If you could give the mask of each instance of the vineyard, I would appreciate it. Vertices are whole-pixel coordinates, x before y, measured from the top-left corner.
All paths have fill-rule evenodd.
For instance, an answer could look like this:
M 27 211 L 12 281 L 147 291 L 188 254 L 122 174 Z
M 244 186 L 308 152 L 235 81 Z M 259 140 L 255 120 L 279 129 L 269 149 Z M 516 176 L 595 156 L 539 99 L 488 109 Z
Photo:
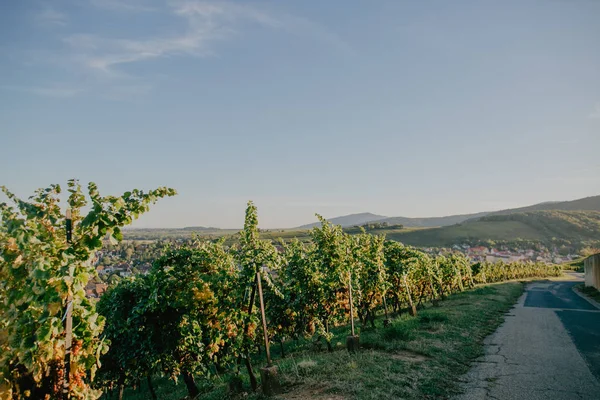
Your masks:
M 259 237 L 257 210 L 252 201 L 248 204 L 244 226 L 235 245 L 227 246 L 223 239 L 199 240 L 192 244 L 166 246 L 148 274 L 122 280 L 110 288 L 97 303 L 86 298 L 82 289 L 95 272 L 91 263 L 105 236 L 115 243 L 122 238 L 120 228 L 128 224 L 159 198 L 176 194 L 173 189 L 162 188 L 146 193 L 135 190 L 120 197 L 101 197 L 93 183 L 88 186 L 91 209 L 85 217 L 80 210 L 88 204 L 77 182 L 69 181 L 69 215 L 63 216 L 58 205 L 59 185 L 41 190 L 27 203 L 3 189 L 15 206 L 1 204 L 0 260 L 0 399 L 95 399 L 108 391 L 122 397 L 124 387 L 147 383 L 153 398 L 157 398 L 152 385 L 153 376 L 166 376 L 184 381 L 191 399 L 201 394 L 197 377 L 228 376 L 230 391 L 242 391 L 243 374 L 255 392 L 260 384 L 253 365 L 259 351 L 271 366 L 269 346 L 278 345 L 284 357 L 284 342 L 301 339 L 333 352 L 332 329 L 347 329 L 348 337 L 356 337 L 355 323 L 361 331 L 381 329 L 394 314 L 405 313 L 415 316 L 426 306 L 435 306 L 452 294 L 472 289 L 476 285 L 516 279 L 561 275 L 559 266 L 538 263 L 474 264 L 461 254 L 430 256 L 416 249 L 363 231 L 353 236 L 319 217 L 321 225 L 310 230 L 310 242 L 264 240 Z M 352 351 L 358 351 L 358 342 L 349 342 Z M 72 313 L 72 329 L 66 322 Z

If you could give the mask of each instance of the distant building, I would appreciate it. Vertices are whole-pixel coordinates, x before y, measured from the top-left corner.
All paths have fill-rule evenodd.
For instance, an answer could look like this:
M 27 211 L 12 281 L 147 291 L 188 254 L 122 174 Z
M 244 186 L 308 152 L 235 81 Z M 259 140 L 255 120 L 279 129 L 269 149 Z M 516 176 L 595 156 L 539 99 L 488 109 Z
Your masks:
M 485 255 L 489 253 L 490 252 L 487 247 L 482 246 L 478 246 L 476 247 L 472 247 L 469 249 L 469 253 L 479 255 Z
M 523 261 L 527 259 L 526 255 L 516 253 L 516 254 L 511 253 L 507 251 L 497 251 L 486 254 L 486 261 L 488 262 L 495 263 L 501 261 L 506 262 L 504 263 L 510 262 Z
M 99 298 L 106 290 L 108 286 L 107 284 L 103 283 L 95 283 L 91 281 L 85 286 L 86 297 L 91 298 Z

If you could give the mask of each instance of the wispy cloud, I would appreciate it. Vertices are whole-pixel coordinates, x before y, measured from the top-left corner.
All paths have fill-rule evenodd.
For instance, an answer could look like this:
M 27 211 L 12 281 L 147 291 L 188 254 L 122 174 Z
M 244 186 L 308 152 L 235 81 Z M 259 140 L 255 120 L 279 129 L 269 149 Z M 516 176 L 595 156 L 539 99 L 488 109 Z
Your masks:
M 176 0 L 157 0 L 153 2 L 138 0 L 89 0 L 86 4 L 112 12 L 136 12 L 140 14 L 135 18 L 146 18 L 143 13 L 158 12 L 151 14 L 150 24 L 158 14 L 165 21 L 174 22 L 165 25 L 165 31 L 148 35 L 128 33 L 115 36 L 105 33 L 80 31 L 59 38 L 64 45 L 63 52 L 50 52 L 45 63 L 61 67 L 65 70 L 104 84 L 127 85 L 127 80 L 132 80 L 132 93 L 147 93 L 151 88 L 148 78 L 135 74 L 124 66 L 136 63 L 170 57 L 188 57 L 201 58 L 217 55 L 216 43 L 241 36 L 241 32 L 253 26 L 285 32 L 298 36 L 304 36 L 316 42 L 320 42 L 344 52 L 352 52 L 351 48 L 335 34 L 308 20 L 287 14 L 277 13 L 248 4 L 224 1 Z M 56 24 L 65 23 L 67 17 L 54 9 L 46 9 L 39 18 Z M 43 90 L 38 92 L 42 96 Z
M 113 11 L 128 12 L 153 12 L 159 9 L 155 7 L 149 6 L 141 1 L 123 0 L 89 0 L 90 4 L 95 7 L 102 9 Z
M 201 57 L 213 54 L 210 45 L 217 40 L 224 39 L 236 33 L 236 24 L 244 22 L 251 22 L 270 27 L 278 27 L 278 22 L 268 15 L 246 6 L 223 2 L 212 3 L 187 1 L 169 2 L 169 11 L 172 15 L 184 20 L 184 32 L 177 34 L 173 34 L 148 38 L 124 38 L 114 39 L 92 34 L 75 34 L 62 39 L 72 50 L 74 59 L 90 69 L 107 73 L 115 73 L 114 68 L 120 65 L 163 57 L 182 55 Z
M 177 0 L 169 3 L 175 14 L 185 17 L 188 21 L 194 25 L 204 25 L 208 22 L 215 22 L 219 21 L 232 23 L 238 21 L 248 20 L 256 22 L 266 26 L 275 27 L 280 27 L 281 23 L 278 18 L 272 16 L 265 12 L 247 5 L 232 3 L 224 1 L 216 2 L 212 2 L 188 0 Z
M 181 33 L 144 38 L 109 38 L 92 34 L 75 34 L 64 38 L 64 42 L 72 48 L 74 59 L 90 69 L 107 73 L 115 73 L 115 68 L 120 65 L 164 57 L 183 55 L 201 57 L 213 55 L 212 45 L 217 41 L 235 36 L 244 24 L 252 24 L 268 28 L 287 31 L 293 34 L 309 36 L 345 51 L 351 51 L 350 47 L 335 35 L 307 20 L 287 15 L 275 15 L 251 6 L 223 1 L 211 1 L 175 0 L 167 3 L 168 13 L 172 16 L 183 20 L 183 28 Z M 112 0 L 92 0 L 108 8 L 112 4 Z M 125 2 L 122 6 L 134 8 L 136 3 Z
M 161 57 L 186 54 L 194 56 L 209 55 L 207 44 L 213 33 L 191 32 L 181 36 L 161 37 L 146 39 L 108 39 L 96 35 L 82 34 L 72 35 L 64 39 L 65 43 L 69 45 L 73 51 L 72 58 L 87 68 L 116 76 L 121 75 L 113 68 L 119 65 L 137 62 Z
M 35 19 L 37 23 L 42 25 L 49 26 L 65 26 L 67 23 L 67 16 L 63 13 L 56 10 L 50 7 L 46 7 L 35 15 Z
M 593 109 L 590 113 L 588 117 L 591 119 L 600 119 L 600 103 L 596 103 Z

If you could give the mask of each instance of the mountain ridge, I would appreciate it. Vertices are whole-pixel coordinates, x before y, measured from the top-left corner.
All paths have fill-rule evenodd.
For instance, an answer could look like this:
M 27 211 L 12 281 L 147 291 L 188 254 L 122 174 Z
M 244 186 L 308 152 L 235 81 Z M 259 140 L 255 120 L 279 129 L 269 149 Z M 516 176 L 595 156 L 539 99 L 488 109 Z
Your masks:
M 434 228 L 391 233 L 386 236 L 390 239 L 400 241 L 406 244 L 429 247 L 442 247 L 462 243 L 481 243 L 487 241 L 535 241 L 549 244 L 557 241 L 586 243 L 600 240 L 600 211 L 590 210 L 537 210 L 507 214 L 489 215 L 460 224 Z
M 363 213 L 346 215 L 327 219 L 331 223 L 344 227 L 348 227 L 376 222 L 381 223 L 387 223 L 390 225 L 402 225 L 406 227 L 413 227 L 428 228 L 449 226 L 462 223 L 475 221 L 483 217 L 495 215 L 506 215 L 523 212 L 550 210 L 575 211 L 600 211 L 600 195 L 565 201 L 548 201 L 517 208 L 466 214 L 461 214 L 438 217 L 387 217 L 370 213 Z M 319 222 L 303 225 L 293 229 L 309 229 L 319 225 Z M 353 219 L 354 216 L 366 216 L 373 215 L 377 217 L 369 220 L 364 218 L 359 218 Z
M 590 196 L 573 200 L 553 202 L 554 201 L 538 203 L 530 206 L 521 207 L 510 209 L 501 210 L 489 213 L 488 215 L 504 215 L 523 212 L 534 211 L 554 210 L 571 211 L 600 211 L 600 195 L 595 196 Z
M 357 225 L 361 225 L 366 223 L 378 221 L 388 218 L 388 217 L 367 212 L 359 213 L 347 215 L 326 219 L 333 224 L 338 225 L 345 227 Z M 313 222 L 315 223 L 306 224 L 293 229 L 310 229 L 320 225 L 320 222 Z

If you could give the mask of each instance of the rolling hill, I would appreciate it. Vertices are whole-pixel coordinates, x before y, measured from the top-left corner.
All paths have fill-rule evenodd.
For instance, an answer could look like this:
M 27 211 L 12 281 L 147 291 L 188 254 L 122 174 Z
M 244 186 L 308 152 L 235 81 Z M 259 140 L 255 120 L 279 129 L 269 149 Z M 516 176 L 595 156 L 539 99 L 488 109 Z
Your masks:
M 389 225 L 402 225 L 406 227 L 435 227 L 451 225 L 463 222 L 470 219 L 476 218 L 490 214 L 489 212 L 482 212 L 473 214 L 455 215 L 440 217 L 424 217 L 420 218 L 400 217 L 387 217 L 369 213 L 354 214 L 328 219 L 329 222 L 344 227 L 350 227 L 375 222 L 385 222 Z M 293 229 L 309 229 L 319 225 L 319 221 L 314 223 L 303 225 Z
M 328 219 L 329 222 L 346 227 L 373 222 L 386 223 L 390 225 L 402 225 L 406 227 L 418 227 L 422 228 L 433 227 L 441 227 L 454 225 L 492 215 L 505 215 L 524 212 L 550 210 L 577 211 L 600 211 L 600 195 L 569 201 L 546 202 L 524 207 L 504 210 L 454 215 L 439 217 L 424 217 L 420 218 L 402 217 L 386 217 L 369 213 L 354 214 Z M 301 226 L 294 229 L 309 229 L 320 224 L 316 222 L 314 223 Z
M 592 211 L 540 210 L 506 214 L 489 215 L 455 225 L 435 228 L 389 233 L 386 237 L 408 244 L 427 247 L 432 246 L 448 246 L 466 242 L 489 241 L 506 241 L 527 240 L 547 243 L 557 239 L 567 240 L 573 242 L 600 241 L 600 212 Z
M 390 239 L 421 247 L 445 247 L 457 244 L 490 241 L 514 242 L 521 240 L 549 243 L 556 239 L 578 244 L 593 242 L 595 246 L 600 246 L 600 195 L 571 201 L 541 203 L 526 207 L 482 213 L 425 218 L 387 217 L 370 213 L 355 214 L 329 219 L 332 223 L 342 225 L 348 233 L 359 233 L 352 227 L 372 222 L 387 222 L 390 227 L 381 227 L 371 233 L 384 234 Z M 189 238 L 194 233 L 204 236 L 215 237 L 235 234 L 238 229 L 220 229 L 200 226 L 177 229 L 128 229 L 123 231 L 127 240 L 153 240 L 159 238 Z M 288 240 L 293 238 L 308 239 L 309 229 L 319 224 L 313 223 L 293 229 L 283 230 L 268 230 L 260 234 L 263 238 L 275 240 L 281 238 Z M 398 229 L 397 224 L 404 225 L 403 229 Z
M 360 213 L 358 214 L 354 214 L 328 219 L 329 222 L 336 225 L 341 225 L 342 227 L 346 227 L 365 224 L 365 223 L 378 221 L 389 218 L 388 217 L 374 214 L 370 213 Z M 316 226 L 320 226 L 320 222 L 316 222 L 314 223 L 308 224 L 295 228 L 300 230 L 305 229 L 310 229 Z
M 436 227 L 452 225 L 461 223 L 470 219 L 475 219 L 489 214 L 489 212 L 479 212 L 481 213 L 455 215 L 440 217 L 426 217 L 420 218 L 398 217 L 385 218 L 376 222 L 385 222 L 391 225 L 402 225 L 406 227 Z
M 503 215 L 534 211 L 552 210 L 573 211 L 600 211 L 600 195 L 598 196 L 593 196 L 571 201 L 553 202 L 546 202 L 524 207 L 504 210 L 488 213 L 488 215 Z

